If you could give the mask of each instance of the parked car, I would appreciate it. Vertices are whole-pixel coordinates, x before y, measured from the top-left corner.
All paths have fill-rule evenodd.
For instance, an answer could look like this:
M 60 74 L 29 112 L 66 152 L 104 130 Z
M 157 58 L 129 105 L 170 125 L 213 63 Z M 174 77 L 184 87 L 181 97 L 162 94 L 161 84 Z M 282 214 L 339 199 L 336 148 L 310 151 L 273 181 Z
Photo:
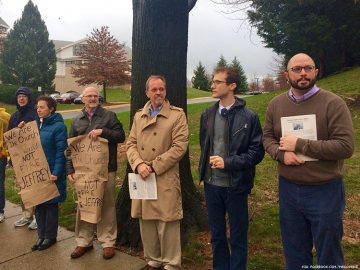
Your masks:
M 76 98 L 74 99 L 73 103 L 76 104 L 83 104 L 82 100 L 83 94 L 80 95 Z M 99 101 L 100 103 L 104 102 L 104 100 L 103 96 L 100 95 L 99 97 Z
M 53 94 L 50 94 L 49 96 L 54 99 L 58 104 L 61 98 L 62 99 L 60 95 L 61 94 L 55 94 L 57 93 Z
M 59 103 L 65 104 L 69 104 L 73 103 L 74 99 L 78 97 L 80 94 L 76 92 L 71 92 L 69 93 L 65 93 L 61 95 L 61 100 L 60 98 Z
M 263 93 L 263 92 L 255 90 L 253 91 L 247 91 L 243 93 L 246 95 L 258 95 Z

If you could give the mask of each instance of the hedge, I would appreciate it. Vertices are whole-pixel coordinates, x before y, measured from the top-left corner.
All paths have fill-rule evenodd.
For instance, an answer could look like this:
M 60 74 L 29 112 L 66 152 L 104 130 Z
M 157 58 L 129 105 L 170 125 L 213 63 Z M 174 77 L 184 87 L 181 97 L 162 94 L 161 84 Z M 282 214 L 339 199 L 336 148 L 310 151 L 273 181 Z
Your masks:
M 8 104 L 15 104 L 15 93 L 19 86 L 15 85 L 0 84 L 0 102 L 2 102 Z M 35 100 L 40 93 L 37 91 L 32 90 L 34 89 L 30 89 L 33 94 Z

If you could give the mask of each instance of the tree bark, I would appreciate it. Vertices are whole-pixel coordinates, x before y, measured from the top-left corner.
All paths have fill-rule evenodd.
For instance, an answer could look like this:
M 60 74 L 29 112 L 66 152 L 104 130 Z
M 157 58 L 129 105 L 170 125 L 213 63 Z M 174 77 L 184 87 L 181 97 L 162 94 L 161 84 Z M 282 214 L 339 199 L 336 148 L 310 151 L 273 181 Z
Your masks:
M 105 104 L 107 100 L 106 93 L 106 85 L 107 87 L 106 82 L 103 82 L 103 92 L 104 102 Z
M 171 104 L 183 108 L 186 113 L 186 75 L 188 32 L 188 0 L 133 0 L 132 80 L 130 121 L 132 125 L 133 117 L 136 111 L 144 106 L 148 99 L 145 94 L 145 85 L 147 78 L 151 75 L 164 75 L 166 79 L 167 97 Z M 193 181 L 190 168 L 189 154 L 188 151 L 180 163 L 180 175 L 183 199 L 184 218 L 181 223 L 182 243 L 186 243 L 189 233 L 193 229 L 204 229 L 207 225 L 203 201 L 196 188 Z M 140 247 L 141 243 L 138 222 L 130 217 L 130 208 L 131 202 L 129 197 L 127 177 L 126 177 L 117 200 L 118 234 L 117 245 L 129 245 L 133 247 Z M 132 172 L 129 164 L 126 172 Z

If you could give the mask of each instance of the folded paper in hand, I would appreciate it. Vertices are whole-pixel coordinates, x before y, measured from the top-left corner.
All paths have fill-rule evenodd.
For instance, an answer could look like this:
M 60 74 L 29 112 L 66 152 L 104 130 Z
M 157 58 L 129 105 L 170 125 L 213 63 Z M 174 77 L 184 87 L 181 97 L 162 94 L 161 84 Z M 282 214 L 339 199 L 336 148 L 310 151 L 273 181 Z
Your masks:
M 130 198 L 133 199 L 155 200 L 157 199 L 157 187 L 156 182 L 155 173 L 151 173 L 144 181 L 139 174 L 131 173 L 129 173 L 128 176 L 129 184 L 129 188 Z

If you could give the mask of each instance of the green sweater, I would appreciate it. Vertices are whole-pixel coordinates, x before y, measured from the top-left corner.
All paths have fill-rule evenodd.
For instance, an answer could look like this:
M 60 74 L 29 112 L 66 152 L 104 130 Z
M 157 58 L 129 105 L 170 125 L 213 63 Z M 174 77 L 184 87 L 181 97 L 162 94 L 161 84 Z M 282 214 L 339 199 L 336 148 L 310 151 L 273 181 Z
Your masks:
M 343 167 L 344 159 L 351 157 L 354 150 L 355 137 L 350 112 L 345 102 L 338 96 L 322 89 L 311 97 L 303 102 L 297 103 L 290 99 L 286 93 L 280 95 L 274 98 L 268 105 L 263 135 L 263 142 L 265 150 L 274 159 L 278 161 L 278 171 L 279 175 L 295 183 L 316 185 L 337 180 L 343 176 Z M 318 161 L 308 161 L 301 165 L 288 166 L 284 164 L 284 151 L 278 150 L 281 134 L 281 127 L 280 118 L 288 116 L 307 115 L 310 114 L 316 114 L 317 136 L 317 140 L 298 139 L 296 145 L 295 151 L 310 157 L 318 159 Z

